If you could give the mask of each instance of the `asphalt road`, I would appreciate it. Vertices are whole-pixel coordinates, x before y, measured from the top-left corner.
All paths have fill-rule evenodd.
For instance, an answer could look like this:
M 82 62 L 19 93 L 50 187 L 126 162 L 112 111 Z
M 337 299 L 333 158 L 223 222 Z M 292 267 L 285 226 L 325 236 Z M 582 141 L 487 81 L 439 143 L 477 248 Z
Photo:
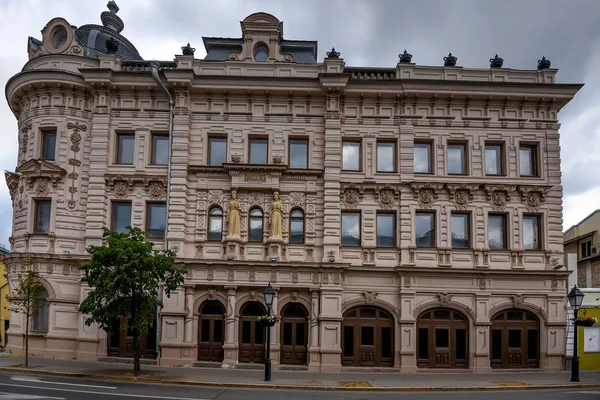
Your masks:
M 416 393 L 337 392 L 325 391 L 321 392 L 305 391 L 254 389 L 230 389 L 184 386 L 157 385 L 76 379 L 18 374 L 0 373 L 0 400 L 42 400 L 46 399 L 65 400 L 89 400 L 110 399 L 119 400 L 132 399 L 187 400 L 273 400 L 277 399 L 296 400 L 310 399 L 337 400 L 383 400 L 399 398 L 413 400 L 460 400 L 458 399 L 503 400 L 509 398 L 513 400 L 591 400 L 600 399 L 600 389 L 585 389 L 541 391 L 455 392 L 430 393 L 426 392 Z

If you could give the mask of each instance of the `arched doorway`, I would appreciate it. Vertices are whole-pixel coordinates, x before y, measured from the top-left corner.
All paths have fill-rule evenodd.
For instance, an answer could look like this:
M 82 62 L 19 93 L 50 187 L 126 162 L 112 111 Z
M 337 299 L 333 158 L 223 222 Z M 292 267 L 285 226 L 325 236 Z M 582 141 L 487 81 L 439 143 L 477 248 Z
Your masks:
M 224 339 L 224 328 L 225 310 L 222 304 L 216 300 L 208 300 L 202 304 L 199 311 L 198 338 L 198 360 L 203 361 L 222 362 L 224 357 L 223 347 Z
M 266 314 L 266 310 L 262 304 L 258 302 L 248 302 L 241 308 L 240 327 L 239 362 L 246 363 L 264 363 L 265 328 L 258 322 L 257 317 Z
M 114 320 L 109 329 L 107 340 L 107 355 L 115 357 L 124 357 L 129 358 L 134 356 L 133 351 L 133 334 L 130 328 L 121 330 L 121 326 L 127 325 L 127 318 L 122 317 Z M 149 327 L 148 332 L 140 332 L 139 337 L 139 341 L 141 358 L 156 358 L 156 319 L 153 324 Z
M 468 321 L 464 315 L 459 312 L 448 309 L 435 309 L 424 312 L 418 317 L 417 324 L 418 331 L 417 340 L 417 366 L 420 368 L 467 368 L 468 364 Z
M 359 306 L 349 310 L 344 314 L 343 323 L 342 348 L 342 364 L 345 366 L 356 366 L 393 367 L 394 342 L 394 331 L 393 329 L 394 321 L 390 314 L 376 307 L 366 306 Z
M 492 319 L 492 323 L 490 335 L 491 353 L 490 355 L 492 368 L 539 368 L 539 340 L 540 334 L 539 329 L 539 321 L 535 315 L 528 311 L 511 309 L 503 311 L 496 314 Z
M 281 364 L 306 365 L 307 361 L 307 347 L 308 325 L 307 321 L 308 313 L 305 307 L 298 303 L 288 303 L 283 309 L 281 321 Z

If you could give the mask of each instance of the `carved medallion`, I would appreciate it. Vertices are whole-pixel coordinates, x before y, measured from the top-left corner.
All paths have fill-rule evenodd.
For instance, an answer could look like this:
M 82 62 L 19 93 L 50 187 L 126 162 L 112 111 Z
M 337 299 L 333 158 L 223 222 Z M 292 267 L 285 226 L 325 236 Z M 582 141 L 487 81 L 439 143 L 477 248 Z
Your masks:
M 289 202 L 290 206 L 295 207 L 303 207 L 305 202 L 305 197 L 304 193 L 298 192 L 294 192 L 289 195 Z
M 273 164 L 278 165 L 284 164 L 283 163 L 283 157 L 279 155 L 276 155 L 272 157 L 272 160 Z
M 367 291 L 362 292 L 362 293 L 365 299 L 366 303 L 370 305 L 374 303 L 377 296 L 378 296 L 378 292 L 368 291 Z
M 208 197 L 208 202 L 211 204 L 219 204 L 221 203 L 222 191 L 220 190 L 209 190 Z
M 37 196 L 43 197 L 47 195 L 48 193 L 49 188 L 48 186 L 49 182 L 48 178 L 39 178 L 37 179 L 36 180 L 36 192 Z
M 514 308 L 521 308 L 524 303 L 524 301 L 525 297 L 521 294 L 515 294 L 510 297 Z
M 158 181 L 151 181 L 148 187 L 148 191 L 150 198 L 154 200 L 158 200 L 162 198 L 164 193 L 164 186 L 162 182 Z
M 128 186 L 126 182 L 124 181 L 119 181 L 115 183 L 114 188 L 114 192 L 116 197 L 120 199 L 124 198 L 127 196 L 128 192 Z
M 451 299 L 454 295 L 453 294 L 443 293 L 439 293 L 438 296 L 439 301 L 441 306 L 443 307 L 447 307 L 449 304 Z
M 351 187 L 349 187 L 345 189 L 343 199 L 344 206 L 347 208 L 355 208 L 358 206 L 360 199 L 359 192 L 357 188 Z
M 231 154 L 231 162 L 235 164 L 237 164 L 241 163 L 241 156 L 237 154 L 233 154 L 232 156 Z
M 394 190 L 390 188 L 385 188 L 379 191 L 379 203 L 382 209 L 390 209 L 394 207 L 395 203 L 395 197 Z

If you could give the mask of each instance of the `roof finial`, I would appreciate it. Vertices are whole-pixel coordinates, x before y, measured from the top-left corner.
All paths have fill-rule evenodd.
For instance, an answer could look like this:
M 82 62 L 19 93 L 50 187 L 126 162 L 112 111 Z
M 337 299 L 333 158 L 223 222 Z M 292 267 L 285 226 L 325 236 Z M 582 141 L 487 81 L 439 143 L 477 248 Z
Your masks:
M 340 52 L 337 52 L 334 47 L 331 51 L 326 53 L 327 57 L 325 58 L 330 59 L 339 59 L 340 57 Z
M 117 14 L 119 8 L 115 2 L 112 0 L 108 2 L 107 7 L 110 11 L 105 11 L 101 13 L 101 20 L 103 24 L 106 28 L 110 29 L 119 33 L 124 29 L 124 24 L 121 18 Z

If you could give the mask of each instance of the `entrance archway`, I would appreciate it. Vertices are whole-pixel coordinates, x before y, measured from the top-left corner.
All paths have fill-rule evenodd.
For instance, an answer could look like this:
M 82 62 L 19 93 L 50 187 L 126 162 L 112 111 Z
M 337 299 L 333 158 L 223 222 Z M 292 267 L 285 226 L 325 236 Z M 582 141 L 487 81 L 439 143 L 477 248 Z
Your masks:
M 394 321 L 390 314 L 383 310 L 376 307 L 366 306 L 360 306 L 351 309 L 346 312 L 343 317 L 342 354 L 342 365 L 347 366 L 356 366 L 393 367 L 394 341 Z
M 208 300 L 201 305 L 200 310 L 198 329 L 198 360 L 203 361 L 219 362 L 223 361 L 224 355 L 223 349 L 224 337 L 224 330 L 225 310 L 222 304 L 216 300 Z
M 539 321 L 535 315 L 528 311 L 512 309 L 500 312 L 493 317 L 490 335 L 491 353 L 490 355 L 492 368 L 539 368 L 539 356 L 540 330 Z
M 258 322 L 257 317 L 266 314 L 266 310 L 262 304 L 258 302 L 247 302 L 242 306 L 240 319 L 239 362 L 246 363 L 264 363 L 265 328 Z
M 133 351 L 133 335 L 131 329 L 125 329 L 121 330 L 120 327 L 127 324 L 127 317 L 122 317 L 114 320 L 110 327 L 107 339 L 107 356 L 132 358 L 134 356 Z M 141 358 L 156 358 L 156 319 L 152 326 L 148 328 L 148 332 L 140 332 L 139 337 L 139 341 Z
M 417 366 L 421 368 L 468 368 L 468 321 L 464 315 L 456 311 L 448 309 L 435 309 L 424 312 L 418 317 L 417 326 L 418 330 L 417 341 Z
M 288 303 L 283 309 L 281 321 L 281 364 L 302 365 L 307 365 L 307 347 L 308 325 L 308 313 L 305 307 L 298 303 Z

